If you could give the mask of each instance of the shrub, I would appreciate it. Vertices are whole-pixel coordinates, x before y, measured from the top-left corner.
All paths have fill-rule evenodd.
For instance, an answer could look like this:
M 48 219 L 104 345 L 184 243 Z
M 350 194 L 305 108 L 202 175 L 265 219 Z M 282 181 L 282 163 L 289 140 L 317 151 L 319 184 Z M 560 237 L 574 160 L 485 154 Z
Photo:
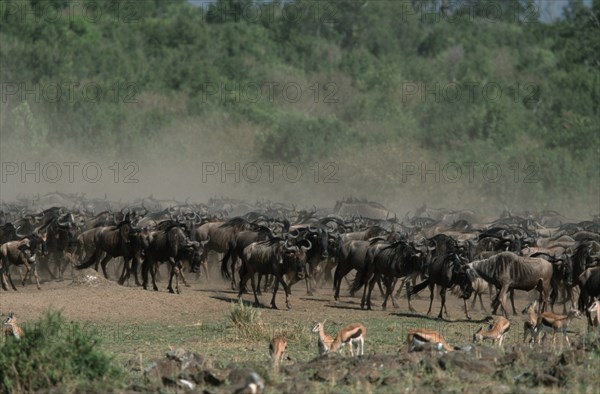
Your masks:
M 8 339 L 0 351 L 0 392 L 10 392 L 14 393 L 47 390 L 58 388 L 62 391 L 98 390 L 104 387 L 115 387 L 123 376 L 122 370 L 114 365 L 110 356 L 106 354 L 98 347 L 99 337 L 93 333 L 86 332 L 76 323 L 66 323 L 60 313 L 49 311 L 42 320 L 24 327 L 24 335 L 20 340 Z

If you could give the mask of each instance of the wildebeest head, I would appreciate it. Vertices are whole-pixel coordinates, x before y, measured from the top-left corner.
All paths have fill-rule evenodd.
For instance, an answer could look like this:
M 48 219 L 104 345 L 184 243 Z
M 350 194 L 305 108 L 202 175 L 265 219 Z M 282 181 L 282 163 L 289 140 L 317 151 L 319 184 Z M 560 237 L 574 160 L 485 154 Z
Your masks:
M 282 258 L 281 263 L 288 265 L 288 272 L 292 272 L 296 274 L 292 281 L 296 281 L 304 279 L 306 275 L 306 252 L 312 248 L 312 245 L 310 241 L 305 239 L 300 241 L 297 245 L 290 246 L 287 240 L 283 245 L 281 258 Z
M 452 268 L 452 282 L 460 287 L 462 294 L 460 298 L 469 299 L 474 291 L 472 284 L 472 276 L 473 274 L 463 259 L 456 253 L 452 253 L 448 258 L 451 260 Z
M 329 240 L 329 236 L 328 232 L 324 229 L 320 227 L 314 227 L 310 224 L 307 229 L 306 239 L 310 241 L 313 246 L 321 253 L 321 258 L 325 259 L 329 258 L 328 248 Z
M 19 252 L 18 259 L 24 264 L 30 263 L 34 263 L 36 259 L 36 255 L 35 244 L 28 238 L 23 244 L 18 247 Z M 32 250 L 32 243 L 34 247 Z

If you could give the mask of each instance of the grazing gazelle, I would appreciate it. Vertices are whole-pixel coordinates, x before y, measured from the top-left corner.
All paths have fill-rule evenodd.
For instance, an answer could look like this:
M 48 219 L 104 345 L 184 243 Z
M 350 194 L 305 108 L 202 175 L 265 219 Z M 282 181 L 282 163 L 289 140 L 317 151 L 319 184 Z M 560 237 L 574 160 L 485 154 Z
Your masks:
M 334 337 L 325 334 L 324 329 L 324 325 L 325 321 L 319 322 L 313 327 L 312 332 L 319 334 L 318 341 L 318 347 L 319 355 L 323 355 L 329 352 L 334 341 Z M 348 341 L 348 348 L 352 354 L 352 344 Z
M 535 330 L 537 323 L 538 317 L 538 313 L 536 312 L 538 304 L 537 299 L 531 303 L 527 305 L 527 306 L 522 312 L 522 314 L 527 314 L 529 319 L 525 321 L 523 325 L 523 343 L 525 343 L 529 335 L 531 337 L 530 341 L 530 345 L 535 342 Z
M 269 350 L 271 358 L 272 356 L 273 365 L 276 369 L 280 364 L 283 360 L 285 351 L 287 346 L 287 342 L 283 336 L 279 335 L 274 337 L 271 341 L 269 345 Z
M 4 333 L 6 338 L 12 336 L 17 339 L 20 339 L 23 335 L 23 331 L 19 325 L 16 317 L 13 312 L 10 312 L 7 317 L 3 322 L 4 329 Z
M 409 352 L 412 352 L 416 350 L 422 350 L 426 343 L 430 343 L 434 345 L 439 350 L 444 350 L 448 352 L 452 351 L 455 349 L 449 345 L 441 334 L 433 330 L 422 328 L 418 328 L 409 330 L 407 336 L 407 343 L 409 347 Z
M 557 315 L 549 312 L 543 313 L 539 315 L 535 329 L 535 335 L 538 336 L 544 331 L 544 336 L 543 340 L 545 340 L 546 332 L 552 332 L 553 336 L 553 344 L 555 343 L 556 333 L 561 331 L 566 339 L 567 344 L 570 345 L 570 342 L 567 333 L 568 326 L 574 318 L 581 319 L 582 315 L 578 310 L 572 310 L 566 315 Z
M 492 340 L 495 344 L 497 343 L 501 348 L 503 343 L 504 337 L 510 328 L 510 322 L 504 316 L 499 316 L 494 320 L 493 324 L 486 329 L 482 327 L 474 334 L 473 341 L 477 342 L 481 341 L 485 339 Z
M 592 304 L 587 310 L 590 314 L 595 312 L 595 316 L 592 319 L 592 327 L 597 330 L 600 330 L 600 300 L 595 300 Z
M 366 329 L 364 325 L 360 323 L 353 323 L 341 329 L 336 336 L 331 346 L 330 351 L 334 352 L 339 351 L 344 344 L 349 344 L 349 347 L 351 356 L 354 356 L 354 343 L 357 342 L 357 355 L 364 355 L 364 340 L 366 333 Z

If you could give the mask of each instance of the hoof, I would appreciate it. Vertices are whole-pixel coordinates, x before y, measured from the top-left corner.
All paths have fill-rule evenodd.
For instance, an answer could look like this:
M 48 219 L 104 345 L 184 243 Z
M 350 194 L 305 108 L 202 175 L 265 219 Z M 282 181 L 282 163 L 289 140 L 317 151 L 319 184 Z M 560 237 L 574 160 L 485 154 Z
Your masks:
M 174 294 L 174 290 L 172 289 L 168 289 L 169 293 Z

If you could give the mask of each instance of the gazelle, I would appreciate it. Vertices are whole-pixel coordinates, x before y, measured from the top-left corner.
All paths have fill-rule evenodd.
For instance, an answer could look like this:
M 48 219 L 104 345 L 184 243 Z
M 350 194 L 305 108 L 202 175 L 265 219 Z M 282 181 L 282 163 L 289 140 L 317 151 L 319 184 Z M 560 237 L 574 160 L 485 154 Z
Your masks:
M 568 345 L 570 344 L 567 333 L 568 326 L 574 318 L 581 319 L 582 315 L 578 310 L 572 310 L 566 315 L 557 315 L 549 312 L 543 313 L 539 315 L 535 329 L 535 335 L 538 336 L 544 331 L 544 340 L 545 338 L 546 332 L 553 332 L 553 344 L 555 343 L 556 333 L 560 331 L 564 336 Z
M 331 346 L 330 351 L 334 352 L 339 351 L 344 344 L 348 344 L 349 346 L 351 356 L 354 356 L 354 343 L 357 342 L 357 355 L 364 355 L 364 339 L 366 335 L 366 329 L 364 325 L 360 323 L 353 323 L 341 329 L 336 336 Z
M 481 341 L 485 339 L 493 340 L 495 344 L 497 343 L 501 348 L 502 346 L 505 334 L 510 330 L 510 322 L 505 317 L 501 316 L 494 320 L 493 324 L 486 330 L 482 327 L 474 334 L 473 341 L 477 342 Z
M 269 350 L 273 363 L 273 367 L 277 368 L 283 360 L 285 351 L 287 346 L 287 342 L 283 336 L 279 335 L 274 337 L 271 341 L 269 345 Z
M 537 299 L 528 305 L 522 312 L 522 314 L 528 314 L 529 319 L 525 321 L 523 325 L 523 343 L 525 343 L 529 335 L 531 337 L 530 344 L 533 344 L 535 340 L 535 330 L 537 323 L 538 317 L 538 313 L 536 312 L 538 304 Z
M 5 336 L 8 340 L 8 337 L 12 336 L 17 339 L 20 339 L 23 335 L 23 331 L 19 325 L 16 317 L 13 312 L 10 312 L 7 317 L 3 322 Z
M 587 310 L 590 314 L 595 312 L 595 316 L 592 319 L 592 327 L 596 330 L 600 330 L 600 300 L 595 300 L 592 304 Z
M 444 350 L 448 352 L 452 351 L 455 349 L 449 345 L 441 334 L 433 330 L 422 328 L 418 328 L 409 330 L 407 336 L 407 343 L 409 347 L 409 352 L 422 349 L 426 343 L 431 343 L 435 345 L 438 350 Z
M 319 322 L 313 327 L 312 332 L 319 334 L 318 341 L 318 347 L 319 355 L 323 355 L 329 352 L 333 343 L 334 339 L 332 336 L 325 334 L 324 329 L 324 325 L 325 321 Z M 352 353 L 352 347 L 351 343 L 348 343 L 348 348 Z

